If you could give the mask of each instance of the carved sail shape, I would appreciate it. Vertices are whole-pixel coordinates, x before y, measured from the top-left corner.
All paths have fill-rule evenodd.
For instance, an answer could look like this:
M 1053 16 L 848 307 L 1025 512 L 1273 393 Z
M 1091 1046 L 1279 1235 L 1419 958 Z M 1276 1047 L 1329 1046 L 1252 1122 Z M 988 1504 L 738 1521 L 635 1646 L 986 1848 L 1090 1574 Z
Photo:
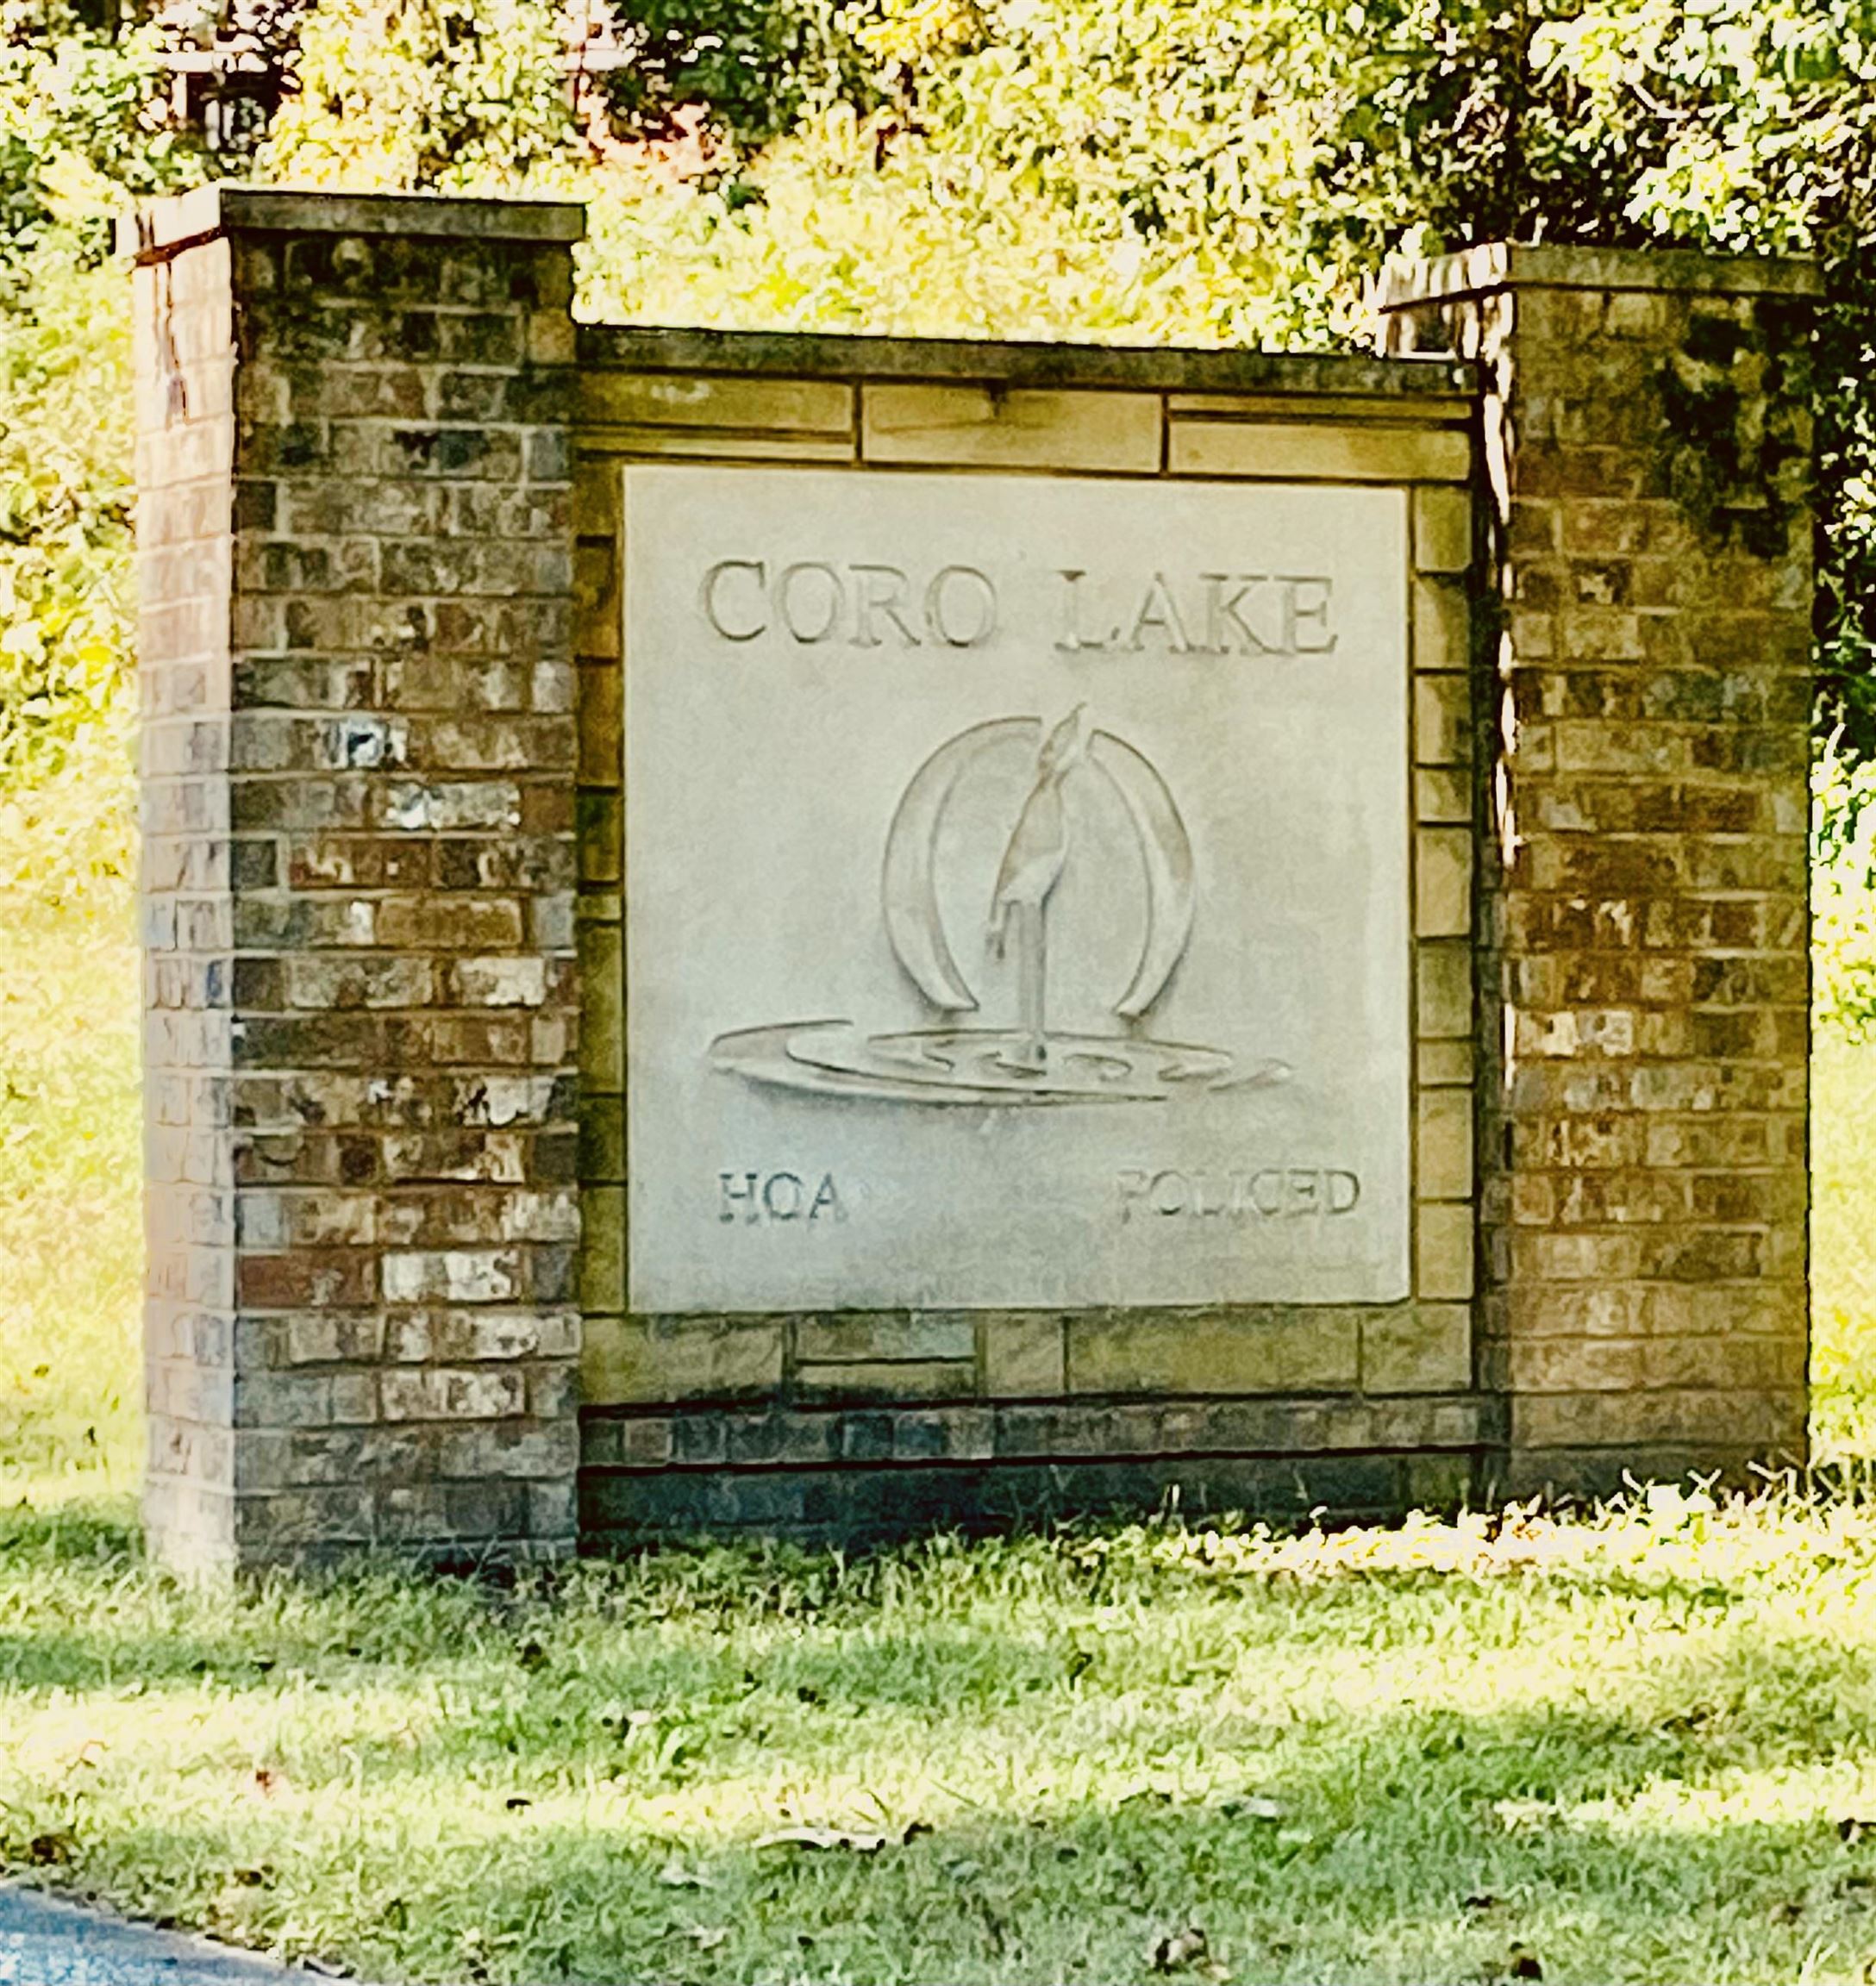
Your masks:
M 1122 1019 L 1135 1020 L 1145 1014 L 1163 990 L 1190 940 L 1195 907 L 1195 869 L 1190 839 L 1172 796 L 1157 771 L 1139 752 L 1110 733 L 1098 730 L 1090 742 L 1089 757 L 1116 789 L 1135 827 L 1147 872 L 1147 927 L 1141 954 L 1131 984 L 1112 1010 Z
M 889 830 L 882 871 L 883 915 L 890 941 L 901 966 L 927 999 L 941 1010 L 976 1012 L 979 1002 L 959 969 L 942 930 L 935 881 L 937 835 L 943 813 L 960 778 L 982 751 L 1010 740 L 1033 745 L 1041 732 L 1041 719 L 1030 717 L 991 720 L 960 733 L 937 749 L 922 765 L 904 793 Z

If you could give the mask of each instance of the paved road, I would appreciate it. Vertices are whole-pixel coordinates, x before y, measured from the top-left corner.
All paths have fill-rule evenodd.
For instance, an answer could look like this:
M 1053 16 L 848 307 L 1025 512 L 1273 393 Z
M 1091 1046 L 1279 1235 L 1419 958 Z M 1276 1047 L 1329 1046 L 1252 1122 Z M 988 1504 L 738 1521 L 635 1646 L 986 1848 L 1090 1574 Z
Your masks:
M 0 1986 L 284 1986 L 289 1982 L 310 1983 L 310 1976 L 212 1946 L 205 1942 L 124 1922 L 0 1882 Z

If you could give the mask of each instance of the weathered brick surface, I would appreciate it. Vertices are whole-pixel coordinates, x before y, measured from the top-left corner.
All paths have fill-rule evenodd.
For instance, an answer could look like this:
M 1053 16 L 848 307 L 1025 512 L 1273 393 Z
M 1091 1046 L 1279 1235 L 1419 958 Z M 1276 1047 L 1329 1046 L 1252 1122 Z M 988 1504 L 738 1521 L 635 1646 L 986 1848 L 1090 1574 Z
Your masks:
M 234 1563 L 379 1544 L 428 1555 L 571 1549 L 578 1352 L 571 485 L 570 215 L 468 202 L 299 200 L 222 190 L 145 216 L 137 267 L 149 1093 L 149 1522 L 159 1549 L 177 1560 Z
M 1805 1440 L 1807 983 L 1806 828 L 1811 580 L 1805 360 L 1807 271 L 1792 264 L 1501 249 L 1401 272 L 1383 301 L 1389 350 L 1448 349 L 1485 363 L 1491 544 L 1503 610 L 1483 647 L 1494 806 L 1480 835 L 1483 927 L 1484 1378 L 1509 1402 L 1508 1487 L 1611 1489 L 1622 1477 L 1801 1456 Z

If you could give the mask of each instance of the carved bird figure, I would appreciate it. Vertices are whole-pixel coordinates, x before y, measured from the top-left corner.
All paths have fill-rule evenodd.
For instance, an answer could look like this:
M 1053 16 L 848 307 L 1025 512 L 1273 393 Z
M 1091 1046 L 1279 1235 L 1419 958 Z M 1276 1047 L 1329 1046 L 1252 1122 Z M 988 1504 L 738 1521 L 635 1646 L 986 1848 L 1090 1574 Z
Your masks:
M 1064 777 L 1085 755 L 1088 740 L 1084 720 L 1086 705 L 1079 704 L 1049 733 L 1039 752 L 1034 784 L 1022 807 L 1001 863 L 993 893 L 988 940 L 996 957 L 1003 958 L 1012 912 L 1027 910 L 1039 926 L 1042 906 L 1061 875 L 1066 860 L 1067 840 L 1061 790 Z

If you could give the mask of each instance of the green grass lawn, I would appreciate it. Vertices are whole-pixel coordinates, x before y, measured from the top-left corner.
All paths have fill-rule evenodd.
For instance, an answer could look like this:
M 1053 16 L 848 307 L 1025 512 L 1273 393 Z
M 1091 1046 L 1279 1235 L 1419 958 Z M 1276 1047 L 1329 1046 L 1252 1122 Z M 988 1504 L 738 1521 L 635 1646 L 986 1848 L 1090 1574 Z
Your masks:
M 141 1238 L 139 1196 L 138 971 L 129 902 L 122 889 L 101 892 L 61 912 L 21 893 L 0 894 L 0 1502 L 15 1500 L 30 1482 L 35 1498 L 134 1488 L 141 1456 L 138 1327 Z
M 1876 1516 L 1864 1505 L 1789 1502 L 1715 1513 L 1683 1505 L 1590 1523 L 1371 1532 L 1290 1541 L 1144 1529 L 963 1547 L 941 1543 L 845 1565 L 829 1556 L 690 1552 L 573 1571 L 549 1593 L 359 1577 L 316 1586 L 276 1580 L 239 1599 L 184 1590 L 140 1566 L 123 1520 L 27 1512 L 0 1521 L 0 1850 L 55 1878 L 253 1945 L 341 1957 L 369 1974 L 433 1980 L 1145 1980 L 1155 1946 L 1196 1927 L 1207 1941 L 1181 1970 L 1239 1979 L 1448 1981 L 1511 1976 L 1530 1953 L 1550 1981 L 1853 1981 L 1876 1958 Z M 848 1845 L 772 1839 L 797 1827 L 845 1831 Z
M 1813 1228 L 1813 1440 L 1819 1458 L 1876 1458 L 1876 1046 L 1854 1046 L 1826 1038 L 1816 1045 L 1812 1123 Z
M 1697 1496 L 1566 1522 L 1433 1524 L 1291 1540 L 1144 1527 L 965 1546 L 944 1541 L 863 1559 L 750 1549 L 674 1552 L 516 1590 L 366 1575 L 224 1590 L 184 1587 L 141 1563 L 135 1543 L 135 967 L 123 902 L 107 891 L 61 910 L 0 900 L 0 1864 L 260 1947 L 343 1961 L 378 1979 L 805 1981 L 1327 1980 L 1845 1981 L 1876 1978 L 1876 1505 L 1840 1489 L 1712 1508 Z M 1816 1127 L 1818 1445 L 1835 1458 L 1876 1452 L 1876 1051 L 1822 1051 Z

